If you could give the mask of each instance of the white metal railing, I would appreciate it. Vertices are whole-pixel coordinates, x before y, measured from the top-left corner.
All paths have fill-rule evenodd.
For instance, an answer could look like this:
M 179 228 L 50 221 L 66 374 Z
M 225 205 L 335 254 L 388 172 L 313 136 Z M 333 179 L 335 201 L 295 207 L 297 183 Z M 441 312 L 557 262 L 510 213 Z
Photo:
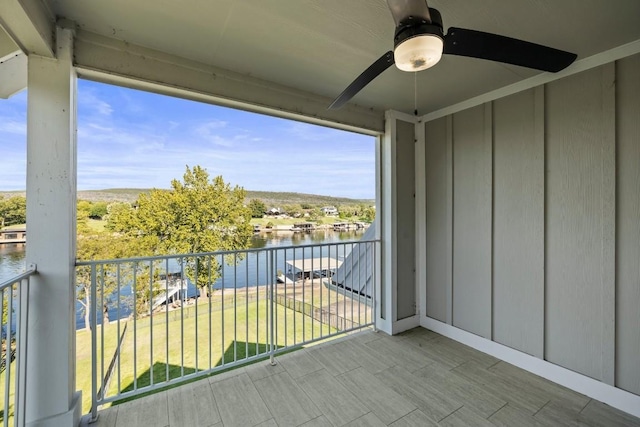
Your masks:
M 28 297 L 31 276 L 37 272 L 35 265 L 30 265 L 25 272 L 0 284 L 0 305 L 2 313 L 2 318 L 0 322 L 1 345 L 0 366 L 0 401 L 2 405 L 0 412 L 0 419 L 4 427 L 11 425 L 18 426 L 25 426 L 26 387 L 26 363 L 27 351 L 29 302 Z
M 376 251 L 380 242 L 376 240 L 358 241 L 193 254 L 77 262 L 77 280 L 90 280 L 91 288 L 89 305 L 91 332 L 92 419 L 97 418 L 97 408 L 102 405 L 261 358 L 272 357 L 279 352 L 373 325 L 375 320 Z

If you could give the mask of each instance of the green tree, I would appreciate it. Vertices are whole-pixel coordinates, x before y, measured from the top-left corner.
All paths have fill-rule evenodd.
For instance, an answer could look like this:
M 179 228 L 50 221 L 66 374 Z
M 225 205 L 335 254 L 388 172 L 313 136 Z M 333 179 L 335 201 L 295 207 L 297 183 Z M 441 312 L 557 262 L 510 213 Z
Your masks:
M 371 206 L 367 207 L 365 207 L 360 214 L 360 219 L 363 221 L 371 223 L 373 222 L 375 218 L 376 212 L 375 208 Z
M 89 218 L 98 220 L 103 219 L 103 218 L 108 212 L 108 206 L 106 202 L 97 202 L 93 203 L 89 212 Z
M 22 196 L 16 196 L 6 199 L 0 199 L 0 227 L 26 223 L 26 198 Z
M 136 228 L 137 226 L 136 212 L 134 208 L 130 203 L 122 202 L 116 202 L 107 206 L 107 214 L 102 218 L 106 220 L 105 229 L 112 231 L 122 231 Z
M 85 200 L 78 200 L 76 205 L 78 217 L 86 218 L 88 217 L 92 207 L 92 202 Z
M 265 204 L 262 200 L 258 199 L 252 199 L 249 203 L 249 210 L 250 208 L 252 218 L 262 218 L 267 209 Z
M 76 258 L 83 261 L 94 260 L 101 260 L 128 257 L 137 253 L 137 241 L 127 237 L 108 232 L 99 232 L 90 228 L 88 224 L 88 211 L 85 206 L 79 204 L 77 215 L 77 241 Z M 91 268 L 87 266 L 81 266 L 76 269 L 76 298 L 80 302 L 84 316 L 86 329 L 90 329 L 91 285 Z M 117 284 L 111 267 L 107 266 L 96 272 L 99 277 L 100 284 L 96 291 L 98 301 L 103 300 L 115 290 Z
M 301 216 L 303 213 L 302 207 L 298 204 L 288 204 L 282 206 L 283 211 L 292 217 Z
M 253 233 L 253 228 L 250 223 L 251 211 L 244 203 L 246 192 L 240 187 L 230 187 L 220 175 L 210 180 L 207 170 L 197 165 L 192 170 L 187 166 L 183 181 L 173 180 L 171 184 L 171 190 L 153 190 L 148 194 L 141 194 L 138 200 L 137 209 L 123 207 L 119 212 L 111 211 L 109 215 L 109 228 L 133 239 L 140 245 L 142 252 L 153 254 L 196 254 L 221 250 L 235 250 L 248 247 Z M 200 289 L 200 295 L 204 297 L 207 289 L 219 276 L 221 268 L 215 257 L 199 256 L 184 257 L 185 269 L 188 276 Z

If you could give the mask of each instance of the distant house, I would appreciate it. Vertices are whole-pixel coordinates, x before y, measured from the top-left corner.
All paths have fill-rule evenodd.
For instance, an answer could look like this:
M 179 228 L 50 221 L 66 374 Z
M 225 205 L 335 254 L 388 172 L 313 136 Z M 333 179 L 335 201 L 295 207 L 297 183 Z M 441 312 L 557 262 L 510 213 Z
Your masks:
M 320 208 L 324 215 L 329 216 L 339 215 L 338 214 L 338 209 L 332 206 L 328 206 L 326 207 Z
M 272 216 L 281 215 L 281 209 L 276 207 L 272 208 L 271 208 L 265 213 L 268 215 Z

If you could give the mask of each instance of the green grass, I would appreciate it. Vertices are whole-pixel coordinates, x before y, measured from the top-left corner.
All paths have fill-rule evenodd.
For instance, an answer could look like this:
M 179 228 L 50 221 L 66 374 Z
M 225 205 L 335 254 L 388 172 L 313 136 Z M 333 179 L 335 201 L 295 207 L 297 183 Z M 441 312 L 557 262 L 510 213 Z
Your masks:
M 268 328 L 267 315 L 269 302 L 262 293 L 258 302 L 239 294 L 237 298 L 237 307 L 233 307 L 233 294 L 225 296 L 224 311 L 221 306 L 221 299 L 217 294 L 210 313 L 208 303 L 198 305 L 196 314 L 196 306 L 190 306 L 167 313 L 155 313 L 152 320 L 148 317 L 134 321 L 129 319 L 126 335 L 122 344 L 120 361 L 113 375 L 107 396 L 115 396 L 119 389 L 124 392 L 150 385 L 152 376 L 155 385 L 191 373 L 210 369 L 252 356 L 268 353 Z M 336 330 L 292 310 L 276 304 L 276 342 L 280 347 L 297 343 L 332 333 Z M 89 412 L 91 404 L 91 365 L 90 334 L 80 330 L 77 334 L 77 388 L 83 390 L 83 413 Z M 117 324 L 114 322 L 104 328 L 105 361 L 104 366 L 105 372 L 117 344 Z M 100 346 L 102 332 L 99 328 L 98 333 Z M 134 359 L 134 331 L 136 344 Z M 98 365 L 98 377 L 102 368 Z M 121 322 L 122 333 L 125 322 Z
M 83 413 L 89 413 L 91 405 L 91 332 L 87 330 L 78 330 L 76 333 L 76 389 L 82 390 L 83 398 Z M 105 364 L 104 369 L 106 371 L 111 358 L 114 353 L 117 346 L 118 338 L 118 331 L 116 325 L 106 325 L 105 327 L 99 326 L 96 331 L 98 339 L 98 343 L 104 343 Z M 97 345 L 97 360 L 102 360 L 102 345 Z M 102 377 L 102 366 L 98 364 L 98 377 Z
M 22 229 L 26 228 L 26 224 L 14 224 L 12 225 L 6 226 L 2 228 L 1 226 L 0 228 L 2 230 L 21 229 Z
M 12 425 L 14 416 L 14 400 L 15 384 L 16 366 L 15 362 L 11 364 L 11 375 L 9 383 L 10 385 L 10 389 L 9 396 L 10 396 L 8 408 L 4 408 L 5 389 L 5 385 L 7 370 L 3 371 L 0 375 L 0 407 L 3 409 L 0 409 L 0 421 L 4 421 L 5 416 L 8 414 L 9 421 L 9 425 Z M 0 355 L 4 358 L 4 353 Z
M 105 229 L 106 221 L 104 220 L 88 219 L 87 223 L 88 227 L 95 231 L 100 232 L 104 231 Z
M 104 345 L 104 367 L 98 363 L 98 379 L 103 378 L 117 346 L 119 334 L 127 324 L 127 331 L 122 345 L 120 362 L 109 387 L 107 396 L 115 396 L 118 391 L 118 375 L 121 392 L 133 390 L 135 384 L 139 389 L 150 384 L 152 366 L 154 385 L 183 375 L 216 367 L 249 357 L 262 354 L 268 356 L 268 336 L 269 326 L 267 316 L 270 302 L 266 298 L 266 294 L 262 291 L 257 302 L 255 293 L 239 291 L 234 297 L 233 291 L 226 291 L 224 298 L 224 311 L 222 307 L 223 300 L 220 293 L 213 296 L 210 312 L 208 301 L 168 312 L 155 313 L 152 321 L 149 317 L 135 320 L 121 321 L 119 332 L 117 322 L 97 327 L 98 345 L 98 360 L 102 361 L 102 349 Z M 290 346 L 336 332 L 336 330 L 309 317 L 276 304 L 275 309 L 276 342 L 279 347 Z M 83 397 L 82 412 L 89 413 L 91 405 L 91 332 L 86 330 L 79 330 L 76 334 L 76 388 L 82 391 Z M 309 286 L 305 291 L 307 302 L 319 306 L 319 293 L 312 294 Z M 332 292 L 330 303 L 342 305 L 344 297 Z M 329 301 L 329 295 L 324 288 L 322 301 L 325 306 Z M 0 387 L 0 402 L 3 402 L 4 387 Z M 4 372 L 0 377 L 0 385 L 4 384 Z M 9 407 L 9 415 L 11 421 L 13 406 Z M 134 361 L 134 331 L 136 341 Z M 11 383 L 11 396 L 13 393 L 13 377 Z M 150 341 L 153 333 L 153 347 Z M 196 348 L 196 335 L 199 344 Z

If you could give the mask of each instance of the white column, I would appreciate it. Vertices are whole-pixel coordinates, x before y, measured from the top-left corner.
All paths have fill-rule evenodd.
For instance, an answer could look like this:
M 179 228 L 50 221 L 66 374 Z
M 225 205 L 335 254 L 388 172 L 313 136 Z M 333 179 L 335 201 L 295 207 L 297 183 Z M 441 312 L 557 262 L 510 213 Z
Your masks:
M 395 163 L 396 135 L 395 116 L 388 111 L 385 115 L 385 133 L 380 140 L 379 147 L 377 151 L 377 162 L 379 166 L 379 188 L 377 196 L 378 203 L 377 213 L 379 228 L 377 232 L 381 240 L 380 267 L 381 271 L 379 285 L 376 295 L 378 309 L 376 311 L 376 328 L 389 334 L 393 333 L 393 323 L 396 319 L 395 298 L 397 286 L 395 278 L 396 260 L 395 256 L 396 250 L 396 235 L 395 230 L 396 226 L 395 207 L 395 174 L 396 170 Z
M 27 360 L 26 425 L 51 426 L 78 426 L 81 408 L 80 393 L 75 391 L 75 300 L 74 277 L 76 231 L 76 75 L 72 63 L 74 30 L 57 28 L 56 59 L 30 55 L 28 61 L 27 167 L 27 212 L 28 244 L 26 250 L 27 264 L 36 263 L 39 274 L 32 278 L 29 296 L 29 332 Z
M 417 118 L 397 111 L 387 111 L 385 115 L 385 133 L 381 140 L 377 153 L 379 169 L 379 189 L 377 193 L 378 207 L 377 212 L 380 226 L 381 252 L 381 273 L 380 288 L 377 293 L 376 327 L 389 334 L 395 334 L 419 325 L 419 317 L 416 312 L 414 316 L 401 316 L 398 310 L 398 304 L 403 301 L 417 301 L 414 272 L 405 270 L 407 254 L 415 257 L 416 251 L 414 247 L 406 248 L 408 234 L 415 232 L 415 224 L 402 223 L 404 209 L 415 209 L 415 201 L 411 192 L 414 186 L 407 188 L 408 179 L 413 183 L 416 177 L 409 172 L 415 168 L 408 168 L 406 162 L 415 160 L 414 146 L 415 134 L 414 128 Z M 400 122 L 412 125 L 408 140 Z

